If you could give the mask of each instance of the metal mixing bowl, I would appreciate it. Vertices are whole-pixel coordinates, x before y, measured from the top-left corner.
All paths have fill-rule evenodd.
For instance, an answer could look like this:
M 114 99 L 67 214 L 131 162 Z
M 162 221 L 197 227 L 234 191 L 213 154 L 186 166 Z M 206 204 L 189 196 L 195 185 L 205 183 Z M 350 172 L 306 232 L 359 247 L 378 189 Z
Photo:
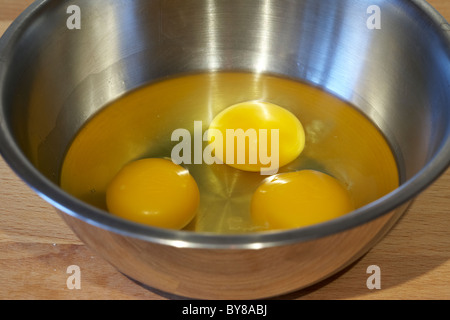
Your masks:
M 9 165 L 37 193 L 52 204 L 82 241 L 127 276 L 151 287 L 178 295 L 197 298 L 228 299 L 264 298 L 289 292 L 309 286 L 334 274 L 365 254 L 394 225 L 412 199 L 434 181 L 450 164 L 450 25 L 423 0 L 150 0 L 79 0 L 69 2 L 81 8 L 81 29 L 69 29 L 66 22 L 72 15 L 66 2 L 54 0 L 37 0 L 7 30 L 0 42 L 0 151 Z M 356 106 L 380 128 L 389 141 L 398 160 L 402 182 L 400 187 L 386 196 L 341 218 L 315 226 L 281 232 L 240 235 L 216 235 L 158 229 L 127 222 L 71 197 L 58 187 L 60 169 L 65 151 L 79 129 L 101 107 L 125 93 L 144 84 L 169 76 L 194 72 L 234 70 L 275 74 L 308 82 L 322 88 Z M 374 15 L 379 14 L 381 25 L 372 24 Z

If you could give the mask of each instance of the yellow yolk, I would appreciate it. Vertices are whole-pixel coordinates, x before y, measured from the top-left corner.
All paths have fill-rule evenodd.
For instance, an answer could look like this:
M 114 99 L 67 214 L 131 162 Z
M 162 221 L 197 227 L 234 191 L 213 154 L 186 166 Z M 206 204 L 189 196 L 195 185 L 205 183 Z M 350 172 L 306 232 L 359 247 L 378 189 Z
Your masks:
M 215 139 L 213 129 L 218 130 L 223 138 L 224 144 L 215 146 L 215 156 L 223 162 L 237 169 L 255 172 L 268 167 L 268 162 L 275 157 L 279 168 L 284 166 L 297 158 L 303 150 L 305 145 L 305 134 L 303 126 L 297 117 L 286 109 L 271 103 L 260 101 L 249 101 L 230 106 L 217 115 L 210 124 L 208 132 L 208 139 L 214 143 Z M 229 135 L 230 131 L 234 132 L 234 135 Z
M 255 192 L 252 198 L 251 207 L 252 220 L 258 225 L 262 226 L 270 230 L 285 229 L 303 227 L 327 221 L 341 216 L 355 209 L 348 191 L 341 184 L 338 180 L 326 174 L 312 170 L 301 170 L 301 171 L 285 173 L 268 178 Z
M 173 229 L 182 229 L 193 219 L 199 206 L 200 196 L 198 187 L 194 179 L 187 170 L 169 160 L 154 158 L 131 162 L 124 166 L 109 184 L 106 193 L 106 201 L 109 212 L 125 219 L 152 226 Z

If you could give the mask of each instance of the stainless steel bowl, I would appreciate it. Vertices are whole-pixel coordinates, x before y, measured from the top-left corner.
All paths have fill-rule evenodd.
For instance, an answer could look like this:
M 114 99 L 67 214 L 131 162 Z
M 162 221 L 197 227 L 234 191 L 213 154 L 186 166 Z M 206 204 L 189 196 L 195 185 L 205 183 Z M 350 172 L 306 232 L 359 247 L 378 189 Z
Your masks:
M 13 170 L 42 197 L 53 205 L 82 241 L 127 276 L 148 286 L 178 295 L 198 298 L 231 299 L 265 298 L 307 287 L 334 274 L 359 258 L 384 236 L 403 213 L 409 202 L 436 179 L 450 164 L 450 25 L 423 0 L 378 0 L 375 8 L 372 0 L 141 0 L 131 1 L 109 0 L 79 0 L 71 2 L 81 9 L 81 29 L 68 29 L 67 22 L 72 13 L 65 2 L 53 0 L 37 0 L 10 27 L 0 41 L 0 152 Z M 167 76 L 196 72 L 235 70 L 276 74 L 308 82 L 324 89 L 355 105 L 379 126 L 392 146 L 401 170 L 402 185 L 390 194 L 341 218 L 322 224 L 300 229 L 266 234 L 216 235 L 158 229 L 135 224 L 122 220 L 73 198 L 58 187 L 59 173 L 65 151 L 80 127 L 104 105 L 132 89 Z

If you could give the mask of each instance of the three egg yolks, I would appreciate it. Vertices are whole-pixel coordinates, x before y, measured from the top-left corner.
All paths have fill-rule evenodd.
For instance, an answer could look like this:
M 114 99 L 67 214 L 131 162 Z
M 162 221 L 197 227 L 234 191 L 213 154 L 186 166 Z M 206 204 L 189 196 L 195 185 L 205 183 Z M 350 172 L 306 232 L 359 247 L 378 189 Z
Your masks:
M 182 229 L 194 219 L 200 202 L 199 190 L 195 180 L 186 169 L 166 159 L 150 158 L 132 162 L 122 168 L 108 186 L 106 194 L 107 207 L 110 213 L 132 221 L 161 228 Z M 251 215 L 254 223 L 267 229 L 285 229 L 301 227 L 326 221 L 350 212 L 354 209 L 348 192 L 336 179 L 324 173 L 311 170 L 303 170 L 270 176 L 254 192 L 251 202 Z M 254 136 L 258 141 L 253 141 L 257 147 L 249 151 L 250 140 L 245 150 L 246 162 L 230 161 L 226 157 L 226 150 L 224 145 L 222 161 L 237 169 L 248 171 L 259 171 L 264 164 L 260 161 L 253 163 L 247 162 L 252 156 L 251 152 L 260 152 L 262 148 L 268 148 L 263 151 L 269 154 L 275 150 L 270 150 L 270 145 L 278 147 L 279 166 L 283 166 L 298 158 L 305 146 L 305 132 L 298 118 L 286 109 L 270 103 L 258 101 L 251 101 L 234 105 L 219 113 L 210 124 L 210 129 L 219 130 L 225 138 L 228 129 L 245 130 L 253 129 L 259 134 L 261 129 L 269 130 L 277 130 L 279 140 L 273 145 L 268 139 L 265 146 L 259 140 L 261 135 Z M 234 155 L 243 150 L 234 149 Z

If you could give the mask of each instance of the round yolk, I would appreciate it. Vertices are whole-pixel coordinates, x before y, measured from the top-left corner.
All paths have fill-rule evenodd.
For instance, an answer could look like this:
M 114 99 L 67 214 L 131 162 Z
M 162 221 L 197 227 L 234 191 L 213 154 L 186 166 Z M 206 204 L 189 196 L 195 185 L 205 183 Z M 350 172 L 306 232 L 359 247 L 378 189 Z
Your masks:
M 270 230 L 288 229 L 302 227 L 327 221 L 341 216 L 355 209 L 348 191 L 344 188 L 338 180 L 326 174 L 312 170 L 303 170 L 301 171 L 285 173 L 273 176 L 269 178 L 257 189 L 253 195 L 251 205 L 251 213 L 253 221 L 258 225 L 266 228 Z
M 228 107 L 216 116 L 210 124 L 208 132 L 208 141 L 215 143 L 218 130 L 222 139 L 222 145 L 214 145 L 215 156 L 224 163 L 238 169 L 255 172 L 268 167 L 270 162 L 277 162 L 277 169 L 289 163 L 297 158 L 303 150 L 305 145 L 305 131 L 299 119 L 288 110 L 271 103 L 260 101 L 248 101 Z
M 152 226 L 173 229 L 182 229 L 193 219 L 199 206 L 200 196 L 198 187 L 194 179 L 187 170 L 169 160 L 155 158 L 133 161 L 122 168 L 109 184 L 106 193 L 106 199 L 108 210 L 113 214 L 132 221 Z

